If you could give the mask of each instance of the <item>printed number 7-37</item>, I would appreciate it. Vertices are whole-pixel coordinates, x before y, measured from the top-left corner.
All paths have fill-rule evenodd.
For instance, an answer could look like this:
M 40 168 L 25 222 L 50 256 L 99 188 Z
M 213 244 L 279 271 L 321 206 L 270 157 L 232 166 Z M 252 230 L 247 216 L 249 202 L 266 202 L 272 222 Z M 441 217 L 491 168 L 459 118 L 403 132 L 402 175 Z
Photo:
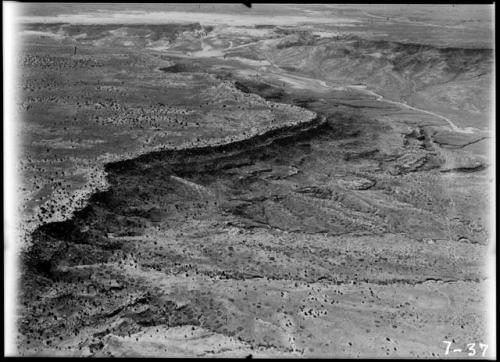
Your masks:
M 470 343 L 468 344 L 467 345 L 467 350 L 469 351 L 468 356 L 473 356 L 477 353 L 475 347 L 476 343 Z M 484 357 L 486 352 L 488 348 L 488 344 L 478 343 L 479 347 L 482 351 L 482 357 Z M 452 342 L 448 341 L 444 341 L 442 342 L 447 344 L 446 348 L 445 355 L 448 355 L 450 351 L 450 348 L 452 344 Z M 460 348 L 455 350 L 452 350 L 452 352 L 461 352 Z

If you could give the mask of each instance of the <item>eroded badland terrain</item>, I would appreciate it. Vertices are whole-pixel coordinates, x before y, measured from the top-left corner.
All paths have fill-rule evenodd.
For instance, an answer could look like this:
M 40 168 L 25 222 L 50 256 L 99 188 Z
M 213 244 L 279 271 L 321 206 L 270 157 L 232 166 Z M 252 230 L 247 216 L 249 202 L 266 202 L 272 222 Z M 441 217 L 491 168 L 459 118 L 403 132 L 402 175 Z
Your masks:
M 450 41 L 452 29 L 433 29 L 412 17 L 407 23 L 391 23 L 368 12 L 361 24 L 311 25 L 262 24 L 206 25 L 202 22 L 162 24 L 25 23 L 21 35 L 24 50 L 20 58 L 22 96 L 21 161 L 25 247 L 21 257 L 19 309 L 19 348 L 22 355 L 99 356 L 167 356 L 444 357 L 445 339 L 465 349 L 466 343 L 485 341 L 487 321 L 485 295 L 488 279 L 484 261 L 492 254 L 489 225 L 492 174 L 490 168 L 493 50 L 479 41 L 462 45 Z M 404 32 L 415 33 L 429 34 L 422 42 L 404 39 Z

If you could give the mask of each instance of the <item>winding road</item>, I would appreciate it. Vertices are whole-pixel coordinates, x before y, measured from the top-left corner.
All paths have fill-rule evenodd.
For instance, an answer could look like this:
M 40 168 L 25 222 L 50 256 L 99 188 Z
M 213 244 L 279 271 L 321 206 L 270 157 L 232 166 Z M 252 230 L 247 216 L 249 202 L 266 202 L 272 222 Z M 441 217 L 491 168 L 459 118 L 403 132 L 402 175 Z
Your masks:
M 469 134 L 474 133 L 479 129 L 472 127 L 467 127 L 463 128 L 456 125 L 453 121 L 446 117 L 431 111 L 411 106 L 404 102 L 400 102 L 387 99 L 383 96 L 369 89 L 364 85 L 344 85 L 340 87 L 337 85 L 333 86 L 322 80 L 291 74 L 278 66 L 268 57 L 266 57 L 274 70 L 269 72 L 283 78 L 299 79 L 304 81 L 317 83 L 318 84 L 325 88 L 332 89 L 347 88 L 356 90 L 375 97 L 377 101 L 393 104 L 397 106 L 415 111 L 415 112 L 424 113 L 443 120 L 447 122 L 451 131 L 459 133 L 464 133 Z
M 433 112 L 429 111 L 419 108 L 411 106 L 406 103 L 389 100 L 383 97 L 383 96 L 368 89 L 364 86 L 348 85 L 350 86 L 345 86 L 348 88 L 360 90 L 367 94 L 369 94 L 375 97 L 377 101 L 381 101 L 387 103 L 394 104 L 404 108 L 413 110 L 420 113 L 424 113 L 436 117 L 445 121 L 449 124 L 451 130 L 458 133 L 474 133 L 477 129 L 472 127 L 468 127 L 464 128 L 459 127 L 448 118 Z
M 457 133 L 472 134 L 479 130 L 473 127 L 459 127 L 450 119 L 437 113 L 420 108 L 408 105 L 406 102 L 400 102 L 388 99 L 381 95 L 369 89 L 364 85 L 341 85 L 337 84 L 333 85 L 327 83 L 326 81 L 308 77 L 301 76 L 289 73 L 274 63 L 272 59 L 264 53 L 265 58 L 269 63 L 271 67 L 264 67 L 260 68 L 261 72 L 264 68 L 266 73 L 276 76 L 286 81 L 287 78 L 291 80 L 299 81 L 307 83 L 315 83 L 315 90 L 318 85 L 327 90 L 333 89 L 338 90 L 344 88 L 353 89 L 369 95 L 374 96 L 377 101 L 383 102 L 391 104 L 420 113 L 424 113 L 445 121 L 449 126 L 450 130 Z M 201 56 L 201 53 L 208 51 L 208 53 L 203 56 L 212 56 L 219 57 L 229 51 L 250 46 L 257 43 L 262 42 L 262 40 L 251 42 L 236 46 L 234 46 L 232 40 L 230 46 L 224 49 L 218 50 L 205 46 L 205 44 L 202 39 L 201 43 L 203 47 L 203 50 L 197 53 L 188 55 L 188 57 L 195 55 Z M 184 54 L 172 54 L 170 55 L 185 56 Z M 168 53 L 172 52 L 163 52 Z

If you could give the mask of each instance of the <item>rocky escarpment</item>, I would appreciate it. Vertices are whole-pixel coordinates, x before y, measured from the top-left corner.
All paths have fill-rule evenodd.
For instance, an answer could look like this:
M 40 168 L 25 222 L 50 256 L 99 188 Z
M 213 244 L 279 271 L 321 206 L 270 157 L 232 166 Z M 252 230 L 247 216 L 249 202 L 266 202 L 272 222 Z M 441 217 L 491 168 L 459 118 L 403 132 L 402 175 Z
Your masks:
M 257 96 L 240 92 L 229 82 L 220 82 L 208 73 L 169 74 L 157 71 L 173 63 L 139 50 L 128 50 L 118 47 L 94 47 L 84 43 L 52 42 L 47 38 L 27 34 L 23 39 L 24 49 L 18 60 L 22 101 L 19 106 L 20 156 L 18 164 L 19 178 L 20 239 L 24 239 L 23 246 L 30 243 L 30 233 L 43 223 L 60 221 L 69 218 L 74 210 L 82 208 L 90 195 L 97 190 L 107 189 L 103 164 L 137 156 L 164 148 L 181 149 L 229 143 L 248 138 L 281 126 L 310 120 L 315 114 L 302 109 L 268 102 Z M 97 34 L 106 33 L 117 28 L 82 26 L 80 30 L 92 37 Z M 171 32 L 171 36 L 188 29 L 182 26 L 152 27 L 161 33 Z M 46 29 L 40 23 L 31 28 Z M 75 28 L 58 25 L 69 31 Z
M 83 226 L 83 232 L 75 225 L 80 225 L 82 220 L 92 215 L 96 205 L 103 205 L 107 208 L 117 206 L 122 202 L 129 203 L 125 199 L 117 203 L 116 196 L 122 186 L 130 187 L 136 180 L 130 178 L 123 185 L 115 179 L 126 174 L 135 175 L 141 174 L 146 170 L 155 169 L 167 178 L 174 178 L 175 182 L 180 182 L 182 187 L 184 179 L 175 177 L 190 174 L 214 173 L 218 170 L 232 168 L 250 164 L 257 154 L 262 154 L 268 146 L 276 142 L 289 142 L 321 132 L 326 126 L 325 119 L 318 117 L 311 121 L 270 131 L 247 139 L 217 146 L 196 147 L 189 149 L 159 151 L 146 154 L 133 159 L 110 163 L 105 166 L 108 181 L 110 185 L 109 190 L 92 195 L 88 201 L 89 205 L 76 212 L 72 218 L 66 221 L 50 223 L 41 226 L 33 234 L 34 244 L 26 254 L 28 265 L 45 274 L 57 267 L 53 262 L 57 261 L 61 252 L 60 243 L 53 243 L 52 238 L 64 239 L 72 243 L 87 245 L 89 250 L 92 247 L 114 250 L 113 242 L 109 243 L 107 229 L 121 228 L 120 223 L 112 226 L 105 222 L 102 226 L 100 235 L 94 235 L 88 227 Z M 152 217 L 153 223 L 166 214 L 158 208 L 153 208 L 144 215 Z M 186 185 L 197 190 L 197 184 L 185 180 Z M 134 189 L 141 190 L 146 190 L 145 185 L 137 184 Z M 132 219 L 124 218 L 125 225 L 133 224 Z M 159 176 L 158 181 L 163 182 L 165 177 Z M 91 258 L 92 251 L 88 250 L 91 254 L 84 256 Z M 206 189 L 201 186 L 198 191 Z M 140 213 L 138 208 L 134 212 Z M 155 178 L 160 175 L 151 175 Z M 51 254 L 53 250 L 56 255 Z
M 316 119 L 224 145 L 155 152 L 106 165 L 109 190 L 92 195 L 87 206 L 67 221 L 41 225 L 33 235 L 34 244 L 23 256 L 21 342 L 28 354 L 40 352 L 100 356 L 134 355 L 131 345 L 143 355 L 222 355 L 349 355 L 352 344 L 369 355 L 379 348 L 369 338 L 399 339 L 394 346 L 384 345 L 381 356 L 414 351 L 405 338 L 405 326 L 394 335 L 394 325 L 403 326 L 412 315 L 411 336 L 427 346 L 437 336 L 429 334 L 429 324 L 417 320 L 436 320 L 433 314 L 439 312 L 443 321 L 435 331 L 443 334 L 465 325 L 464 334 L 482 338 L 479 314 L 474 321 L 459 315 L 471 315 L 466 302 L 449 311 L 446 300 L 455 282 L 472 291 L 485 279 L 480 266 L 486 251 L 487 234 L 482 223 L 450 205 L 462 202 L 449 191 L 443 192 L 448 181 L 439 170 L 442 161 L 423 131 L 413 130 L 357 114 L 328 108 L 325 102 L 308 103 L 298 95 L 291 97 L 320 115 Z M 368 331 L 349 331 L 336 345 L 328 341 L 337 336 L 320 328 L 321 324 L 333 332 L 346 312 L 361 325 L 374 323 L 371 308 L 380 309 L 381 316 Z M 170 334 L 175 330 L 183 331 L 183 340 L 201 350 L 183 345 Z M 226 346 L 225 352 L 204 341 L 203 336 Z M 427 288 L 439 288 L 441 294 L 430 293 Z M 430 303 L 415 303 L 416 296 Z M 349 312 L 355 304 L 356 314 Z

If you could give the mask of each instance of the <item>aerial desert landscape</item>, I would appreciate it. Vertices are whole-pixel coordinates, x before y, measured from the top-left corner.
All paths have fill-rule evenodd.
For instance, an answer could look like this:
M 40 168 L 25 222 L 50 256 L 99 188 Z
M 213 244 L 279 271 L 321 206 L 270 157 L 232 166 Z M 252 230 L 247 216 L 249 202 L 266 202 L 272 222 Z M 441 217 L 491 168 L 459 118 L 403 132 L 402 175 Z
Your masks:
M 19 16 L 18 93 L 19 186 L 19 251 L 16 345 L 19 356 L 162 357 L 275 357 L 480 358 L 496 356 L 496 346 L 491 344 L 488 292 L 495 279 L 487 267 L 495 257 L 495 239 L 492 231 L 494 116 L 493 5 L 292 5 L 126 4 L 24 4 Z

